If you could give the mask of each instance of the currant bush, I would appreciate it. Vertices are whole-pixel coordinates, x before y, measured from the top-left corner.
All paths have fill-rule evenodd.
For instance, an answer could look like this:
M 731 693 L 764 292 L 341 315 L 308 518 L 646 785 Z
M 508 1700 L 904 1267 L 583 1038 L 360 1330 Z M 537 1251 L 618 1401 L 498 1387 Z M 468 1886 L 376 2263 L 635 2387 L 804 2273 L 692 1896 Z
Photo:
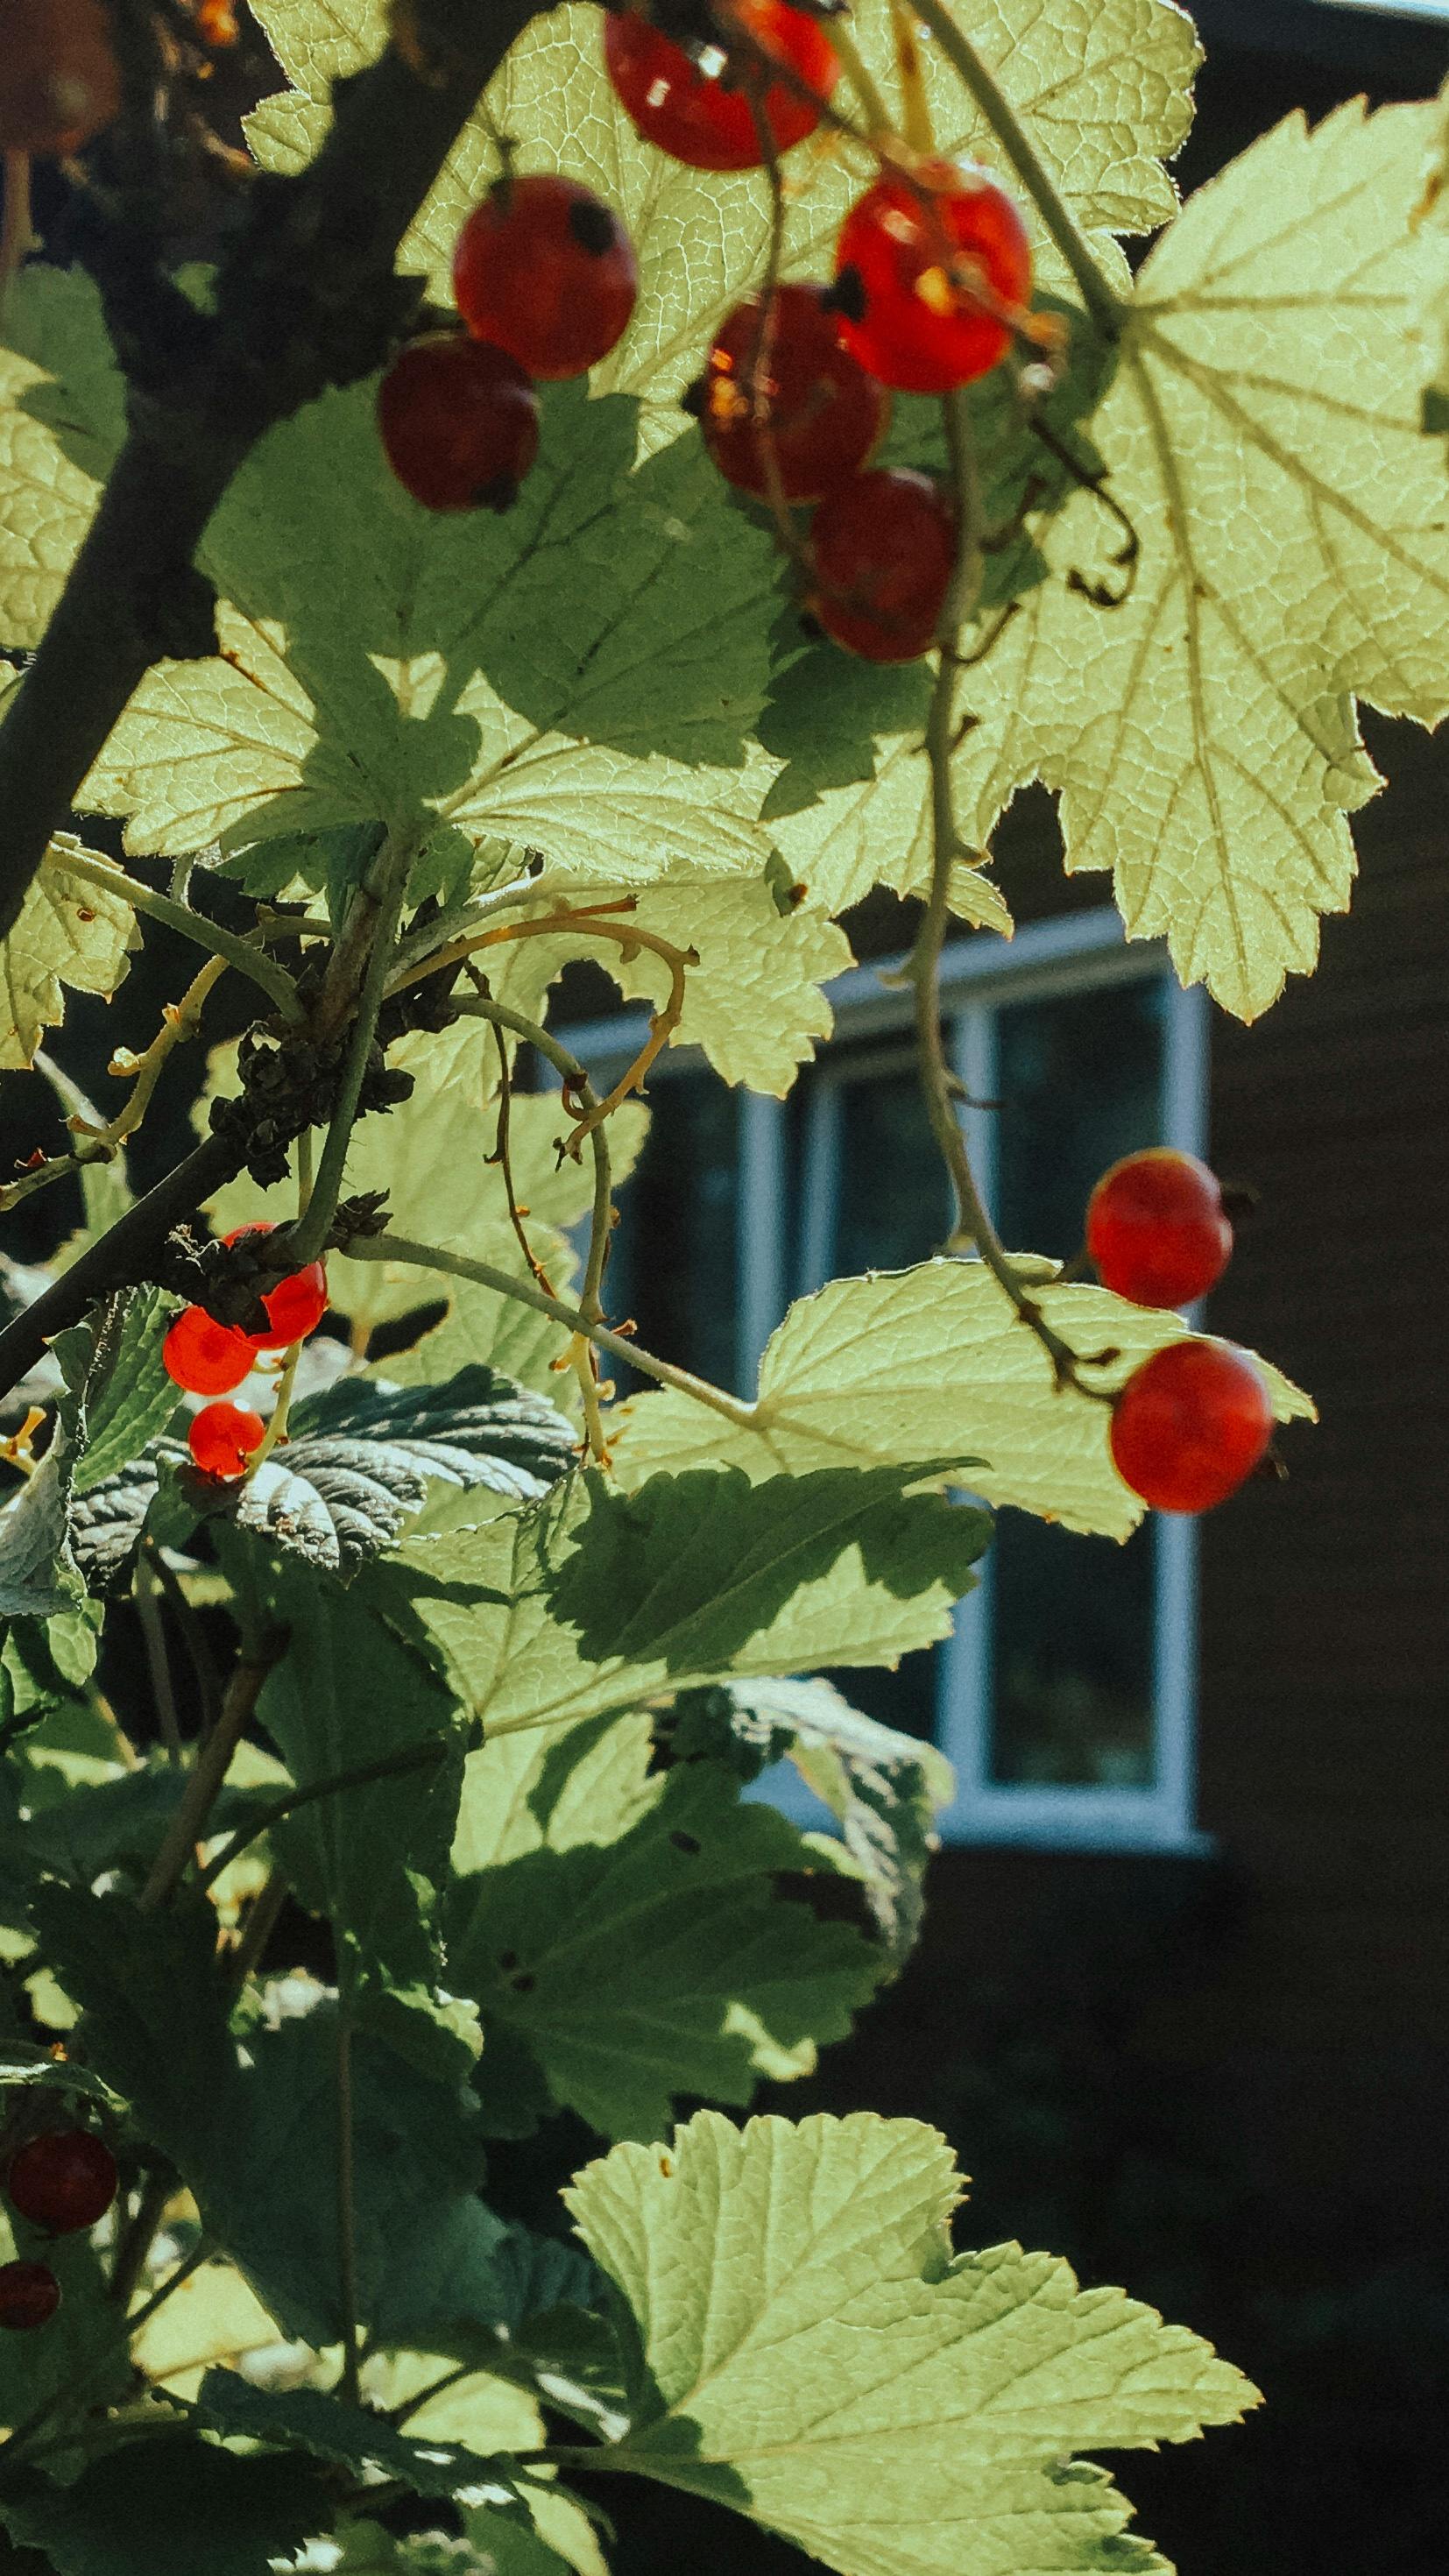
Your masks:
M 1273 1413 L 1264 1377 L 1247 1355 L 1223 1343 L 1187 1340 L 1160 1349 L 1136 1370 L 1116 1400 L 1111 1427 L 1111 1456 L 1125 1483 L 1150 1506 L 1173 1513 L 1196 1514 L 1220 1504 L 1235 1492 L 1265 1456 L 1273 1430 Z
M 955 559 L 958 522 L 950 498 L 941 483 L 914 470 L 896 468 L 867 471 L 838 487 L 823 502 L 812 525 L 810 548 L 814 576 L 808 607 L 830 638 L 858 656 L 882 664 L 914 660 L 930 648 L 938 628 Z
M 1144 1308 L 1182 1307 L 1207 1293 L 1222 1275 L 1233 1249 L 1233 1234 L 1215 1174 L 1196 1157 L 1173 1149 L 1157 1147 L 1117 1162 L 1098 1182 L 1088 1205 L 1086 1245 L 1103 1285 Z
M 170 1326 L 163 1341 L 163 1362 L 174 1383 L 186 1391 L 208 1396 L 227 1394 L 242 1383 L 256 1363 L 257 1343 L 236 1328 L 218 1322 L 198 1305 L 187 1306 Z
M 778 287 L 769 302 L 755 295 L 734 308 L 719 331 L 694 394 L 706 447 L 719 470 L 736 487 L 757 497 L 769 497 L 767 457 L 773 456 L 783 499 L 794 504 L 816 501 L 865 466 L 888 420 L 888 396 L 842 345 L 827 289 L 815 284 L 791 283 Z
M 96 0 L 8 0 L 0 13 L 0 151 L 46 157 L 76 153 L 108 126 L 119 111 L 122 85 L 103 10 Z
M 415 342 L 399 354 L 382 379 L 378 399 L 379 431 L 390 468 L 410 495 L 431 511 L 452 512 L 481 507 L 502 511 L 510 507 L 535 460 L 539 441 L 538 403 L 530 378 L 507 352 L 459 333 L 440 333 Z
M 561 177 L 545 174 L 502 180 L 469 216 L 458 237 L 453 258 L 453 286 L 458 309 L 470 333 L 510 355 L 531 377 L 548 380 L 576 377 L 606 357 L 628 326 L 637 297 L 637 265 L 627 232 L 617 216 L 587 188 Z
M 204 1475 L 229 1480 L 242 1476 L 265 1435 L 264 1421 L 254 1410 L 221 1400 L 202 1407 L 189 1423 L 188 1444 L 194 1464 Z
M 739 170 L 762 166 L 766 158 L 755 103 L 779 154 L 812 133 L 840 75 L 839 58 L 820 22 L 781 0 L 732 0 L 719 8 L 721 51 L 699 62 L 635 10 L 612 11 L 605 19 L 604 54 L 609 78 L 623 106 L 644 138 L 680 162 L 707 171 Z M 791 80 L 768 80 L 766 66 L 773 62 L 788 71 Z
M 998 364 L 1013 343 L 1013 317 L 1025 306 L 1031 291 L 1032 265 L 1028 235 L 1013 199 L 988 173 L 970 164 L 924 164 L 911 180 L 890 174 L 867 190 L 847 215 L 837 242 L 836 267 L 842 338 L 864 368 L 889 387 L 920 393 L 942 393 L 974 381 Z
M 21 2216 L 56 2235 L 91 2228 L 113 2204 L 119 2179 L 115 2159 L 104 2141 L 84 2129 L 42 2132 L 27 2140 L 12 2157 L 5 2185 L 12 2205 Z
M 60 2285 L 53 2271 L 44 2262 L 17 2260 L 0 2265 L 0 2330 L 29 2331 L 45 2325 L 55 2314 L 61 2303 Z

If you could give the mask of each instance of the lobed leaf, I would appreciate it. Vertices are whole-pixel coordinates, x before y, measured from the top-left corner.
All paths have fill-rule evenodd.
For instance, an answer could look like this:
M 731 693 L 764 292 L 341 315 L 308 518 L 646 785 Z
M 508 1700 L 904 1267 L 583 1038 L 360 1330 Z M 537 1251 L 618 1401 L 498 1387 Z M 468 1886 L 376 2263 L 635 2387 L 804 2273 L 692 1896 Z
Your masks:
M 30 885 L 14 928 L 0 944 L 0 1067 L 23 1068 L 33 1059 L 45 1026 L 58 1024 L 65 1014 L 65 988 L 111 997 L 127 973 L 129 957 L 140 944 L 134 914 L 125 900 L 72 874 L 64 865 L 67 848 L 81 853 L 81 844 L 60 834 L 53 840 L 45 863 Z

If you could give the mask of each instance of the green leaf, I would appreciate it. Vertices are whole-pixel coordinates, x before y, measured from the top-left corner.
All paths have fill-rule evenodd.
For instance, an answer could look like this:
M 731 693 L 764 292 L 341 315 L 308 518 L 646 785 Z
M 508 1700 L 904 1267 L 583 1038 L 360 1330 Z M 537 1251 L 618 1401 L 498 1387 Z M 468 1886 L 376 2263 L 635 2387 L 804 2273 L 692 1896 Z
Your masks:
M 0 363 L 0 641 L 11 650 L 38 646 L 89 522 L 98 492 L 124 433 L 124 387 L 102 324 L 98 291 L 83 270 L 30 263 L 12 279 L 7 295 Z
M 42 2047 L 9 2038 L 0 2043 L 0 2088 L 17 2088 L 88 2098 L 114 2110 L 119 2101 L 114 2091 L 89 2069 L 68 2060 L 58 2060 Z
M 1126 1538 L 1145 1509 L 1119 1478 L 1109 1456 L 1109 1407 L 1055 1387 L 1051 1360 L 981 1263 L 940 1258 L 900 1272 L 839 1280 L 793 1306 L 763 1353 L 755 1418 L 750 1426 L 726 1424 L 691 1398 L 667 1392 L 634 1399 L 610 1422 L 618 1476 L 625 1485 L 711 1460 L 761 1479 L 837 1467 L 922 1459 L 933 1447 L 969 1462 L 952 1479 L 994 1504 L 1011 1504 L 1075 1529 Z M 1091 1380 L 1115 1389 L 1154 1349 L 1190 1336 L 1178 1315 L 1141 1309 L 1097 1287 L 1045 1285 L 1047 1319 L 1084 1359 L 1107 1348 L 1119 1354 Z M 1310 1399 L 1261 1359 L 1277 1419 L 1314 1418 Z M 1055 1266 L 1017 1255 L 1031 1276 L 1049 1283 Z
M 60 2309 L 41 2333 L 0 2335 L 0 2426 L 14 2427 L 45 2401 L 68 2394 L 82 2370 L 95 2370 L 99 2351 L 114 2335 L 115 2312 L 107 2301 L 108 2277 L 100 2256 L 88 2235 L 55 2240 L 21 2222 L 0 2219 L 0 2262 L 17 2254 L 27 2260 L 44 2260 L 57 2276 L 62 2292 Z M 96 2402 L 107 2402 L 124 2394 L 129 2374 L 123 2349 L 98 2371 L 92 2386 Z M 2 2082 L 25 2081 L 24 2070 L 12 2071 L 13 2043 L 6 2043 Z M 53 2115 L 60 2105 L 48 2094 L 45 2106 Z M 100 2087 L 84 2087 L 95 2098 L 107 2099 Z M 6 2566 L 0 2539 L 0 2567 Z
M 96 1342 L 96 1361 L 83 1380 L 86 1437 L 84 1452 L 76 1461 L 72 1486 L 78 1499 L 128 1468 L 177 1411 L 177 1388 L 165 1369 L 161 1348 L 174 1303 L 153 1286 L 123 1291 L 110 1310 L 112 1318 Z
M 131 907 L 119 897 L 72 874 L 65 865 L 66 850 L 82 853 L 82 845 L 66 835 L 56 835 L 40 873 L 31 881 L 15 926 L 0 945 L 0 1068 L 23 1068 L 31 1062 L 45 1027 L 62 1021 L 66 988 L 110 998 L 127 975 L 129 958 L 140 943 Z
M 738 1674 L 770 1674 L 820 1663 L 886 1663 L 949 1632 L 951 1606 L 968 1588 L 989 1528 L 984 1515 L 954 1508 L 935 1495 L 902 1492 L 928 1470 L 917 1466 L 785 1476 L 753 1486 L 738 1470 L 658 1477 L 626 1496 L 593 1475 L 579 1477 L 515 1520 L 403 1542 L 395 1557 L 368 1570 L 368 1597 L 406 1634 L 425 1636 L 444 1662 L 459 1697 L 483 1719 L 490 1739 L 515 1729 L 628 1708 L 658 1689 Z
M 769 1806 L 740 1804 L 738 1780 L 722 1765 L 704 1762 L 651 1773 L 651 1718 L 644 1710 L 546 1735 L 503 1738 L 470 1757 L 446 1919 L 449 1976 L 478 2001 L 486 2030 L 479 2089 L 488 2104 L 488 2031 L 500 2024 L 527 2046 L 553 2097 L 609 2136 L 656 2136 L 682 2093 L 743 2104 L 762 2077 L 787 2078 L 812 2072 L 817 2043 L 844 2036 L 881 1976 L 885 1960 L 848 1925 L 818 1922 L 806 1904 L 782 1902 L 775 1880 L 809 1863 L 802 1836 Z
M 751 2121 L 742 2133 L 707 2111 L 677 2132 L 669 2151 L 624 2145 L 584 2171 L 566 2197 L 581 2233 L 633 2315 L 632 2424 L 611 2461 L 742 2510 L 847 2576 L 1035 2576 L 1044 2569 L 1109 2570 L 1135 2562 L 1119 2538 L 1128 2510 L 1100 2475 L 1070 2458 L 1080 2448 L 1154 2446 L 1239 2417 L 1256 2392 L 1204 2342 L 1112 2289 L 1079 2290 L 1066 2264 L 1010 2246 L 951 2257 L 948 2224 L 962 2187 L 945 2140 L 917 2123 L 873 2116 Z
M 462 2489 L 483 2488 L 495 2505 L 511 2503 L 518 2495 L 501 2459 L 481 2457 L 461 2445 L 431 2437 L 420 2441 L 394 2429 L 384 2418 L 314 2388 L 275 2392 L 258 2389 L 231 2371 L 212 2368 L 203 2381 L 197 2403 L 201 2421 L 219 2435 L 302 2451 L 363 2476 L 376 2475 L 400 2482 L 415 2494 L 432 2497 L 452 2496 Z
M 558 1371 L 552 1364 L 566 1349 L 568 1332 L 549 1317 L 515 1300 L 472 1282 L 412 1271 L 414 1307 L 436 1294 L 447 1301 L 443 1316 L 410 1349 L 390 1355 L 382 1365 L 388 1378 L 411 1386 L 443 1383 L 465 1364 L 486 1364 L 518 1383 L 548 1396 L 558 1410 L 577 1409 L 578 1385 L 572 1371 Z M 562 1296 L 569 1297 L 577 1266 L 561 1240 L 548 1272 Z M 395 1287 L 402 1287 L 402 1265 L 392 1265 Z M 367 1265 L 352 1264 L 352 1273 L 362 1272 Z
M 98 1481 L 91 1482 L 84 1494 L 72 1497 L 68 1525 L 71 1551 L 89 1592 L 103 1595 L 117 1590 L 127 1576 L 151 1506 L 156 1501 L 163 1465 L 174 1468 L 188 1464 L 188 1454 L 175 1444 L 153 1441 L 122 1467 Z
M 1092 429 L 1143 551 L 1127 605 L 1102 613 L 1062 583 L 1071 566 L 1099 567 L 1115 539 L 1090 498 L 1069 505 L 1042 542 L 1055 578 L 1035 593 L 971 686 L 980 722 L 959 753 L 962 827 L 979 841 L 1018 785 L 1035 774 L 1059 789 L 1068 868 L 1113 868 L 1118 902 L 1132 936 L 1166 935 L 1183 980 L 1205 980 L 1223 1005 L 1250 1019 L 1317 956 L 1317 915 L 1347 907 L 1354 864 L 1346 814 L 1379 784 L 1357 733 L 1352 696 L 1433 723 L 1449 704 L 1442 639 L 1449 571 L 1441 460 L 1419 432 L 1417 335 L 1443 259 L 1442 232 L 1418 219 L 1440 113 L 1432 103 L 1365 115 L 1361 103 L 1341 108 L 1311 133 L 1293 116 L 1198 192 L 1139 273 L 1114 382 Z
M 23 2492 L 0 2501 L 0 2518 L 16 2542 L 39 2549 L 60 2576 L 198 2576 L 270 2576 L 270 2568 L 332 2522 L 331 2500 L 324 2482 L 304 2463 L 278 2455 L 237 2456 L 214 2445 L 182 2437 L 133 2443 L 92 2463 L 72 2485 L 60 2489 L 34 2477 Z
M 77 1578 L 68 1543 L 68 1511 L 73 1452 L 64 1428 L 58 1425 L 48 1450 L 19 1493 L 0 1513 L 0 1618 L 50 1618 L 73 1607 Z
M 126 1869 L 139 1879 L 155 1856 L 184 1794 L 187 1775 L 169 1762 L 156 1760 L 108 1781 L 73 1787 L 59 1803 L 33 1816 L 27 1830 L 32 1856 L 46 1869 L 86 1887 L 107 1870 Z M 208 1835 L 230 1833 L 275 1804 L 275 1787 L 231 1788 L 223 1789 L 208 1819 Z
M 426 862 L 431 833 L 516 851 L 542 844 L 555 865 L 634 883 L 685 863 L 718 873 L 759 867 L 769 847 L 755 823 L 771 767 L 751 737 L 767 686 L 767 638 L 759 607 L 777 577 L 768 535 L 741 516 L 694 438 L 635 466 L 637 406 L 622 397 L 590 404 L 581 385 L 545 386 L 542 455 L 511 512 L 440 517 L 408 499 L 388 472 L 376 433 L 373 385 L 324 396 L 268 435 L 236 477 L 209 526 L 199 559 L 222 593 L 221 659 L 160 665 L 139 689 L 82 790 L 87 807 L 128 817 L 127 847 L 176 855 L 217 838 L 229 852 L 263 840 L 379 823 L 410 838 Z

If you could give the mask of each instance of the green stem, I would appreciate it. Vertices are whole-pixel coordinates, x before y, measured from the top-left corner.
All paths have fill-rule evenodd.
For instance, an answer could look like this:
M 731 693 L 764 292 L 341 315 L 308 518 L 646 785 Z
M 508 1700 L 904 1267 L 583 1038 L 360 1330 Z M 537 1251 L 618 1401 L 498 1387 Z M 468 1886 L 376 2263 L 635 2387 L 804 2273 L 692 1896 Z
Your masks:
M 413 931 L 400 943 L 398 969 L 405 976 L 429 956 L 490 923 L 496 916 L 527 902 L 550 901 L 561 896 L 578 896 L 579 880 L 558 870 L 527 875 L 481 894 Z
M 183 1876 L 189 1855 L 202 1837 L 207 1816 L 220 1791 L 236 1747 L 253 1712 L 264 1681 L 284 1649 L 285 1637 L 278 1631 L 251 1654 L 244 1654 L 233 1670 L 215 1726 L 200 1751 L 179 1806 L 138 1899 L 140 1911 L 156 1910 L 171 1894 Z
M 144 1554 L 136 1562 L 131 1592 L 142 1634 L 156 1712 L 169 1763 L 179 1765 L 184 1757 L 164 1626 L 160 1613 L 157 1578 L 148 1557 Z
M 272 1827 L 314 1802 L 427 1766 L 444 1758 L 447 1748 L 443 1742 L 430 1740 L 293 1790 L 257 1812 L 243 1827 L 239 1827 L 207 1864 L 197 1880 L 201 1890 L 209 1890 L 242 1851 Z
M 485 1262 L 390 1234 L 354 1238 L 342 1248 L 349 1259 L 396 1261 L 467 1279 L 534 1308 L 655 1380 L 702 1403 L 738 1427 L 754 1428 L 758 1408 L 647 1352 L 632 1341 L 598 1323 L 591 1323 L 581 1310 L 539 1289 L 532 1281 Z
M 941 0 L 909 0 L 915 14 L 930 32 L 986 119 L 1076 283 L 1090 315 L 1107 337 L 1117 337 L 1124 307 L 1107 282 L 1003 90 Z
M 597 1109 L 598 1103 L 581 1062 L 548 1031 L 516 1010 L 485 995 L 456 996 L 456 1007 L 463 1015 L 478 1016 L 525 1039 L 561 1074 L 586 1116 Z M 612 1168 L 603 1120 L 587 1129 L 595 1169 L 590 1238 L 580 1301 L 580 1312 L 596 1323 L 603 1323 L 601 1293 L 612 1222 Z
M 144 2183 L 137 2209 L 120 2239 L 107 2292 L 108 2299 L 124 2311 L 128 2309 L 174 2185 L 166 2176 L 152 2176 Z
M 298 1270 L 317 1259 L 324 1249 L 341 1190 L 344 1169 L 390 969 L 395 965 L 395 938 L 414 852 L 410 838 L 385 845 L 375 861 L 367 893 L 374 907 L 374 921 L 342 1081 L 306 1210 L 291 1229 L 290 1246 Z
M 170 1607 L 193 1670 L 201 1709 L 201 1740 L 209 1735 L 219 1712 L 221 1697 L 220 1677 L 200 1619 L 174 1569 L 167 1563 L 160 1545 L 148 1537 L 141 1551 L 158 1587 Z
M 338 2006 L 336 2071 L 337 2087 L 337 2209 L 339 2244 L 339 2298 L 342 2333 L 342 2396 L 354 2407 L 361 2404 L 358 2326 L 358 2279 L 356 2242 L 352 2060 L 353 2027 L 349 2000 L 343 1995 Z
M 257 1969 L 287 1899 L 290 1883 L 281 1869 L 274 1869 L 251 1907 L 240 1942 L 225 1964 L 234 1988 L 239 1991 L 250 1974 Z
M 125 900 L 137 910 L 226 961 L 260 987 L 288 1021 L 299 1022 L 304 1014 L 291 974 L 249 940 L 132 878 L 125 870 L 103 858 L 66 848 L 59 853 L 55 864 L 71 875 Z

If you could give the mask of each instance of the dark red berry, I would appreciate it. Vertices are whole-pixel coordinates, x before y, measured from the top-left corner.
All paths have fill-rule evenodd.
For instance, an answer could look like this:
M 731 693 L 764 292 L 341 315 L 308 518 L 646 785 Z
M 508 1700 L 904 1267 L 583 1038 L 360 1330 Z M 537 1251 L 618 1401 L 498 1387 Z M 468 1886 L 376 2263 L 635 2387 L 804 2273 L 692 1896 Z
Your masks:
M 12 2261 L 0 2267 L 0 2330 L 29 2331 L 44 2325 L 54 2316 L 61 2302 L 61 2290 L 55 2275 L 45 2263 L 30 2261 Z
M 864 467 L 888 419 L 888 396 L 840 344 L 838 325 L 823 288 L 812 284 L 785 284 L 768 302 L 755 295 L 731 311 L 711 349 L 700 395 L 701 428 L 712 459 L 731 484 L 758 497 L 770 497 L 765 458 L 772 453 L 783 499 L 793 503 L 814 502 Z
M 219 1323 L 199 1306 L 189 1306 L 171 1323 L 163 1343 L 163 1364 L 177 1386 L 206 1396 L 227 1393 L 239 1385 L 255 1364 L 257 1344 L 236 1328 Z
M 1156 1308 L 1179 1307 L 1207 1294 L 1223 1273 L 1233 1248 L 1233 1229 L 1223 1209 L 1220 1185 L 1210 1169 L 1191 1154 L 1157 1147 L 1119 1161 L 1096 1183 L 1087 1212 L 1087 1248 L 1104 1285 L 1137 1305 Z
M 893 174 L 878 181 L 855 203 L 842 228 L 836 248 L 841 338 L 863 366 L 886 385 L 915 392 L 940 393 L 973 381 L 998 364 L 1012 343 L 1013 317 L 1028 301 L 1033 273 L 1028 236 L 1015 203 L 990 175 L 971 164 L 923 164 L 913 183 Z
M 578 376 L 602 359 L 620 339 L 632 315 L 637 293 L 637 264 L 624 224 L 588 189 L 557 175 L 534 175 L 501 182 L 471 213 L 458 236 L 453 259 L 453 289 L 463 322 L 474 336 L 508 353 L 532 377 L 551 380 Z
M 46 156 L 76 153 L 113 121 L 121 106 L 122 86 L 106 13 L 98 0 L 6 0 L 0 11 L 0 151 Z
M 31 2137 L 17 2150 L 10 2163 L 6 2188 L 12 2205 L 21 2216 L 57 2235 L 92 2227 L 110 2207 L 117 2193 L 117 2166 L 110 2150 L 101 2139 L 86 2130 L 47 2131 Z
M 937 632 L 956 555 L 956 515 L 943 485 L 909 469 L 881 469 L 859 475 L 828 494 L 815 517 L 810 542 L 815 581 L 807 605 L 826 633 L 851 652 L 879 663 L 916 659 L 930 648 Z
M 756 99 L 777 152 L 783 153 L 812 132 L 819 122 L 819 103 L 829 99 L 839 77 L 840 61 L 821 22 L 780 0 L 717 0 L 715 12 L 723 43 L 698 62 L 635 10 L 616 10 L 606 16 L 604 34 L 605 67 L 616 94 L 644 138 L 687 166 L 718 171 L 760 167 L 766 158 L 752 98 Z M 768 81 L 767 65 L 772 62 L 789 70 L 791 81 Z M 733 29 L 739 38 L 732 47 L 726 40 Z
M 1244 1353 L 1226 1344 L 1205 1340 L 1184 1340 L 1159 1350 L 1136 1370 L 1115 1401 L 1111 1432 L 1112 1458 L 1125 1483 L 1147 1503 L 1163 1511 L 1196 1514 L 1223 1502 L 1244 1482 L 1266 1453 L 1273 1429 L 1272 1407 L 1262 1373 Z
M 188 1443 L 194 1463 L 204 1475 L 232 1480 L 244 1474 L 251 1457 L 264 1438 L 265 1427 L 261 1417 L 252 1410 L 224 1401 L 207 1404 L 194 1416 L 188 1431 Z
M 245 1336 L 252 1350 L 285 1347 L 310 1335 L 327 1310 L 328 1296 L 325 1265 L 319 1260 L 283 1278 L 276 1287 L 263 1294 L 260 1300 L 269 1320 L 265 1332 Z M 251 1234 L 263 1234 L 274 1230 L 271 1220 L 258 1220 L 232 1230 L 223 1239 L 228 1246 Z
M 489 344 L 454 331 L 430 336 L 406 347 L 384 374 L 378 393 L 378 423 L 384 450 L 393 473 L 413 498 L 432 511 L 449 512 L 481 507 L 502 511 L 511 506 L 538 453 L 538 404 L 532 383 L 515 359 Z

